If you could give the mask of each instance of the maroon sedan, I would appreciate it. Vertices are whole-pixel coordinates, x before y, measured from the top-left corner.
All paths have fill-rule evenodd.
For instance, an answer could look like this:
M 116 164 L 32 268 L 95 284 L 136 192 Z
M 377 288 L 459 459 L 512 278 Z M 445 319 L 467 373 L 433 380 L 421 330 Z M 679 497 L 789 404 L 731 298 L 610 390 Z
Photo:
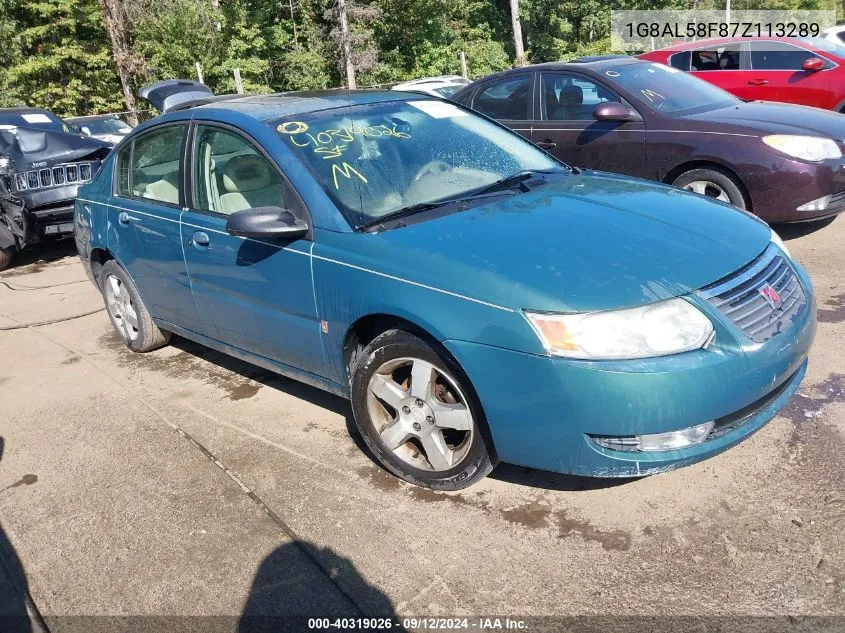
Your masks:
M 742 99 L 776 101 L 811 106 L 843 112 L 845 103 L 845 47 L 820 37 L 785 38 L 726 38 L 684 43 L 640 55 L 640 59 L 663 63 L 687 72 L 716 85 Z
M 720 89 L 672 67 L 619 55 L 516 68 L 492 75 L 473 83 L 452 98 L 506 125 L 569 164 L 647 178 L 701 193 L 750 211 L 771 223 L 816 220 L 845 211 L 845 141 L 845 116 L 816 108 L 768 102 L 745 102 Z

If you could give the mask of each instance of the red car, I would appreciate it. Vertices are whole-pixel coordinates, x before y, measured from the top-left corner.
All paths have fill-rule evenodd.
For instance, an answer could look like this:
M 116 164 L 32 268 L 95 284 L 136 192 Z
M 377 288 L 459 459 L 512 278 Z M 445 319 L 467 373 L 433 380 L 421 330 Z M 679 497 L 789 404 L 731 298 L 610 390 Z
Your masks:
M 760 100 L 792 103 L 845 112 L 845 47 L 820 37 L 786 38 L 725 38 L 688 42 L 640 55 L 641 59 L 659 62 L 690 73 L 715 85 L 746 101 Z

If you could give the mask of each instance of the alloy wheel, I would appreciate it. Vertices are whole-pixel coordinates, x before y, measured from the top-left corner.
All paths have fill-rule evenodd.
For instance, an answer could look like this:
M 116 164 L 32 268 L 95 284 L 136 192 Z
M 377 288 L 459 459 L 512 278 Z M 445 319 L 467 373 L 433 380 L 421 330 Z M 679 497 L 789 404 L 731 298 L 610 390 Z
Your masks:
M 422 470 L 437 472 L 447 471 L 461 463 L 469 451 L 476 431 L 476 425 L 466 397 L 453 377 L 430 362 L 415 358 L 399 358 L 384 363 L 372 376 L 368 384 L 367 404 L 370 417 L 383 444 L 400 459 L 410 465 Z
M 710 181 L 698 180 L 686 184 L 683 188 L 686 190 L 690 191 L 728 203 L 732 202 L 731 201 L 728 195 L 722 187 Z
M 126 341 L 133 342 L 139 337 L 139 327 L 138 316 L 128 289 L 124 283 L 115 275 L 107 275 L 105 282 L 105 293 L 108 310 L 117 330 Z

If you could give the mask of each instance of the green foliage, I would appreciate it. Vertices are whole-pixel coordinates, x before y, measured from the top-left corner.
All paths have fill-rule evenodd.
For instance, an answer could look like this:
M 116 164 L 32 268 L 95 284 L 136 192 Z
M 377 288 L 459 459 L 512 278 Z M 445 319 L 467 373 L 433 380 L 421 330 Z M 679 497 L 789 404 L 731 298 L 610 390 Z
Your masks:
M 233 69 L 239 69 L 246 92 L 261 92 L 327 88 L 342 85 L 342 59 L 338 43 L 337 0 L 123 0 L 126 11 L 126 36 L 132 60 L 129 83 L 136 88 L 149 81 L 175 77 L 196 77 L 195 63 L 201 63 L 205 82 L 216 92 L 234 92 Z M 100 0 L 0 0 L 0 106 L 26 104 L 49 107 L 62 116 L 123 109 L 123 99 Z M 424 76 L 460 73 L 460 52 L 465 52 L 471 78 L 509 67 L 514 58 L 509 0 L 346 0 L 358 86 L 381 85 Z M 580 55 L 610 52 L 610 17 L 613 9 L 724 9 L 724 0 L 519 0 L 525 49 L 530 62 L 560 60 Z M 843 9 L 844 0 L 732 0 L 733 9 Z

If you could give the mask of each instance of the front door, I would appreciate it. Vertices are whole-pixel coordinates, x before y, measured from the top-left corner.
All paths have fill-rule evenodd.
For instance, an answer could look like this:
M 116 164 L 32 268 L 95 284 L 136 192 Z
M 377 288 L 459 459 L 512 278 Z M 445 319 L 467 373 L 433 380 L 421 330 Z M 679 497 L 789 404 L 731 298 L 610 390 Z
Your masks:
M 117 175 L 114 193 L 109 206 L 109 247 L 134 281 L 145 304 L 153 317 L 192 331 L 203 331 L 194 302 L 183 254 L 180 226 L 181 202 L 181 157 L 188 128 L 187 124 L 172 124 L 157 127 L 122 145 L 116 158 Z
M 750 70 L 746 72 L 749 89 L 747 98 L 752 99 L 776 101 L 831 109 L 831 89 L 829 69 L 834 66 L 831 62 L 816 55 L 811 51 L 789 43 L 774 41 L 759 41 L 750 43 Z M 825 68 L 818 71 L 805 71 L 802 67 L 805 60 L 817 56 L 825 62 Z
M 584 75 L 564 72 L 542 72 L 540 76 L 539 92 L 540 98 L 540 119 L 532 124 L 532 139 L 537 145 L 546 149 L 565 162 L 574 166 L 608 171 L 637 176 L 644 176 L 646 163 L 645 126 L 643 122 L 598 121 L 593 118 L 593 111 L 599 103 L 610 101 L 620 102 L 631 108 L 629 104 L 604 85 Z
M 707 46 L 691 51 L 689 72 L 695 76 L 717 86 L 730 93 L 742 99 L 750 99 L 753 86 L 748 83 L 748 77 L 745 71 L 748 66 L 748 52 L 746 44 L 738 42 Z
M 275 206 L 288 209 L 307 220 L 305 207 L 282 174 L 254 143 L 235 130 L 199 123 L 194 130 L 190 155 L 192 179 L 190 206 L 183 214 L 181 228 L 187 266 L 200 315 L 214 325 L 216 340 L 268 359 L 320 375 L 325 374 L 311 270 L 311 241 L 303 238 L 292 242 L 256 240 L 230 235 L 226 230 L 227 217 L 236 212 L 258 207 Z

